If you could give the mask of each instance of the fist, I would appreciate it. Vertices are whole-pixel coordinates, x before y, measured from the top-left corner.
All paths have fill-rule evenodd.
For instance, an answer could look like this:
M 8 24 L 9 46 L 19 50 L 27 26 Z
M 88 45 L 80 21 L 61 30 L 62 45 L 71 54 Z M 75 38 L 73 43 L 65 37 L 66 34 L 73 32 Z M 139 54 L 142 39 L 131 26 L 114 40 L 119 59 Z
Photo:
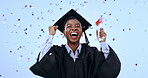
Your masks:
M 106 33 L 105 33 L 103 28 L 100 28 L 100 33 L 99 31 L 100 37 L 106 37 Z
M 58 26 L 50 26 L 48 27 L 49 33 L 49 35 L 55 35 L 56 31 L 58 28 Z

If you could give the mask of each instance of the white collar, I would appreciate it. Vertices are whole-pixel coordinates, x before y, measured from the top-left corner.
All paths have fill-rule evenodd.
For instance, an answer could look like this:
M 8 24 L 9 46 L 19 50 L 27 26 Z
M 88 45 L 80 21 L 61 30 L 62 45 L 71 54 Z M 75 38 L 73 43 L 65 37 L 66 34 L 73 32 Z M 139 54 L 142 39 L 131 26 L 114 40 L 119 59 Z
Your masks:
M 75 62 L 75 61 L 78 57 L 81 51 L 82 45 L 80 44 L 74 53 L 72 50 L 68 45 L 67 43 L 65 46 L 69 55 L 73 58 L 74 62 Z
M 69 46 L 67 43 L 65 46 L 69 54 L 71 54 L 69 53 L 74 51 L 69 47 Z M 82 45 L 80 44 L 76 50 L 76 53 L 79 52 L 78 55 L 81 51 Z

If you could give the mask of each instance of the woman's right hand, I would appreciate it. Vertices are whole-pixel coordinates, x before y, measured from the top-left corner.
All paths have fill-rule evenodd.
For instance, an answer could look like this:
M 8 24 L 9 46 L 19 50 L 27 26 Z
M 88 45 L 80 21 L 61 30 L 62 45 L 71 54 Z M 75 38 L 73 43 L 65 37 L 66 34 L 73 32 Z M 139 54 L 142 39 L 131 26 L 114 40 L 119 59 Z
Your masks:
M 58 30 L 58 26 L 50 26 L 48 27 L 49 33 L 49 35 L 53 35 L 53 37 L 56 33 L 57 28 Z

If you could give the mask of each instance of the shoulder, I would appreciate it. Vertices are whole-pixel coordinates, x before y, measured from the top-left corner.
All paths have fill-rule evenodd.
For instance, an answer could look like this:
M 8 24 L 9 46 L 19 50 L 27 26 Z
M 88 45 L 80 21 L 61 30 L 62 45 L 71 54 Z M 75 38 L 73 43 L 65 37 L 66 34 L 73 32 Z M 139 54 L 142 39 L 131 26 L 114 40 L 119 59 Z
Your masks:
M 60 45 L 53 45 L 49 51 L 49 54 L 51 52 L 55 54 L 59 54 L 63 53 L 64 50 L 65 52 L 65 45 L 61 44 L 63 45 L 58 46 Z
M 84 48 L 88 51 L 91 52 L 97 52 L 95 51 L 99 52 L 99 51 L 95 46 L 91 46 L 85 43 L 83 43 L 82 46 Z
M 60 45 L 54 45 L 50 48 L 57 50 L 59 50 L 63 48 L 64 47 L 66 46 L 63 44 L 62 45 L 58 46 Z
M 84 52 L 85 50 L 86 55 L 91 57 L 92 58 L 96 59 L 101 62 L 105 61 L 104 60 L 104 56 L 103 53 L 99 51 L 96 47 L 88 45 L 89 44 L 82 44 L 83 48 L 82 46 L 83 50 Z

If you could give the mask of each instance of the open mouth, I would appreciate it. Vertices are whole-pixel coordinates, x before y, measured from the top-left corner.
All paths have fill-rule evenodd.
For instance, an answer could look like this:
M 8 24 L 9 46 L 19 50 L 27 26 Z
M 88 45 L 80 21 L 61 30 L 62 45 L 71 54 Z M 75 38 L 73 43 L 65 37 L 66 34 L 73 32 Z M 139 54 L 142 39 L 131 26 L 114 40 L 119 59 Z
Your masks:
M 69 35 L 74 36 L 78 36 L 78 34 L 76 33 L 72 33 Z

